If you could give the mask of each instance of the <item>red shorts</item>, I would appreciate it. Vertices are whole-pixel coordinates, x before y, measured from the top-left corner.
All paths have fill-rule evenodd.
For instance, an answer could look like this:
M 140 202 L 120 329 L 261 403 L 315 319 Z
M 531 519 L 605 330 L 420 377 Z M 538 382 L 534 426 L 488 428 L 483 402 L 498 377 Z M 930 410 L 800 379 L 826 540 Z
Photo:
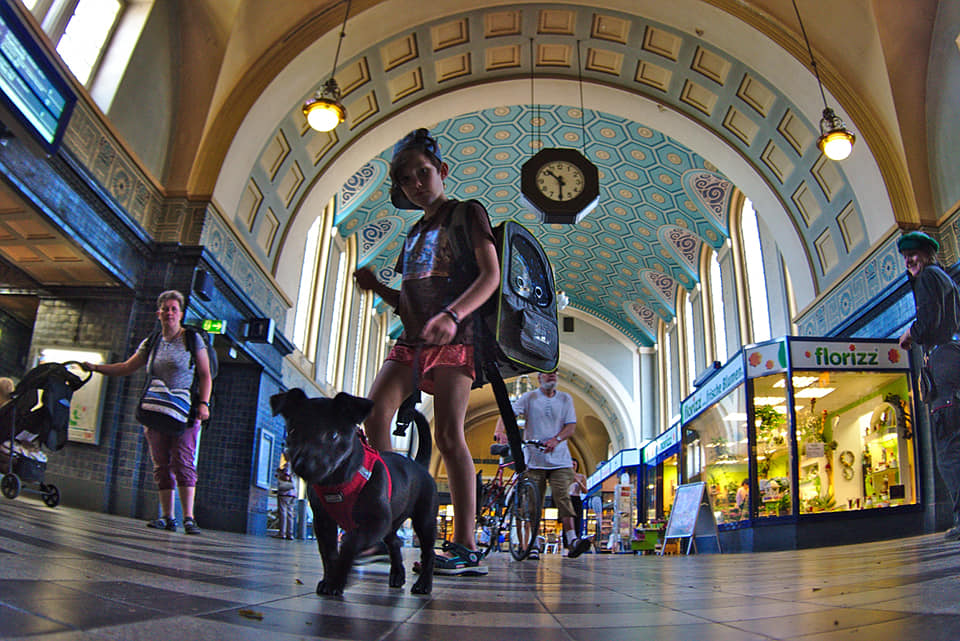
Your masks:
M 437 368 L 455 368 L 470 376 L 471 380 L 475 380 L 474 349 L 472 345 L 453 344 L 449 345 L 431 345 L 422 347 L 417 366 L 419 388 L 429 394 L 433 394 L 434 381 L 433 370 Z M 404 345 L 397 344 L 392 348 L 386 359 L 404 364 L 413 368 L 413 360 L 417 349 Z

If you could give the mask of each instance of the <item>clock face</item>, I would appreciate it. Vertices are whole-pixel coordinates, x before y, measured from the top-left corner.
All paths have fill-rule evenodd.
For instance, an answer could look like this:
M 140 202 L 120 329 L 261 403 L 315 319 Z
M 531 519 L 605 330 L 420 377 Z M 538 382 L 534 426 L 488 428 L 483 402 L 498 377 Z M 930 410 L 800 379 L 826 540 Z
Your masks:
M 563 202 L 575 199 L 583 192 L 586 182 L 583 173 L 580 168 L 573 163 L 565 160 L 553 160 L 545 164 L 536 171 L 536 187 L 541 194 L 552 201 Z

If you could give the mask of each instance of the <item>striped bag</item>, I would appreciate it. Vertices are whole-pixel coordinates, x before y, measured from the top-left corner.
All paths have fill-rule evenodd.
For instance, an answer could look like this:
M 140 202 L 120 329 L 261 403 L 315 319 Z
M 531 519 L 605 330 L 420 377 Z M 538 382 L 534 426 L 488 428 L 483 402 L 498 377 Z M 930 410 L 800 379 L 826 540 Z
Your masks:
M 161 379 L 153 378 L 145 390 L 138 406 L 136 417 L 141 424 L 151 429 L 168 433 L 177 433 L 187 429 L 191 406 L 191 394 L 189 389 L 170 389 Z

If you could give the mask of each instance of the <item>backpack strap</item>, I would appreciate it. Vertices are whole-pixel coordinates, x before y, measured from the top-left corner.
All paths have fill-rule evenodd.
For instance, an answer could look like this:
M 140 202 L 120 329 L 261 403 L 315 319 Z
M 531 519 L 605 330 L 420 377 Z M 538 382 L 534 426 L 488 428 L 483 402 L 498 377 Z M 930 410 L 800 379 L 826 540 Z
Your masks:
M 468 207 L 472 204 L 482 207 L 478 200 L 459 201 L 451 214 L 448 228 L 456 265 L 458 269 L 457 276 L 465 280 L 473 280 L 480 271 L 473 248 L 471 219 L 467 214 Z M 492 332 L 490 332 L 484 317 L 484 303 L 471 314 L 474 330 L 474 354 L 475 370 L 474 389 L 482 387 L 488 379 L 485 372 L 484 361 L 492 358 L 495 351 L 492 347 Z
M 152 367 L 157 345 L 162 332 L 159 330 L 153 333 L 148 337 L 147 346 L 147 360 L 146 369 L 148 377 L 147 385 L 149 385 L 149 380 L 152 375 Z

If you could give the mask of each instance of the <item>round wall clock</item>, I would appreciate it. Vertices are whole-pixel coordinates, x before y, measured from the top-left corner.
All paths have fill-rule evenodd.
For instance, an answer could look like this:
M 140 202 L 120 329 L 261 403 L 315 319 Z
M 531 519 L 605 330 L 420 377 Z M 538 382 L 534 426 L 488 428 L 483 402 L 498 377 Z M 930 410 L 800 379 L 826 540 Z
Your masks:
M 596 166 L 575 149 L 548 148 L 540 151 L 521 167 L 521 195 L 528 208 L 540 216 L 543 223 L 575 224 L 595 208 L 599 200 L 599 174 Z

